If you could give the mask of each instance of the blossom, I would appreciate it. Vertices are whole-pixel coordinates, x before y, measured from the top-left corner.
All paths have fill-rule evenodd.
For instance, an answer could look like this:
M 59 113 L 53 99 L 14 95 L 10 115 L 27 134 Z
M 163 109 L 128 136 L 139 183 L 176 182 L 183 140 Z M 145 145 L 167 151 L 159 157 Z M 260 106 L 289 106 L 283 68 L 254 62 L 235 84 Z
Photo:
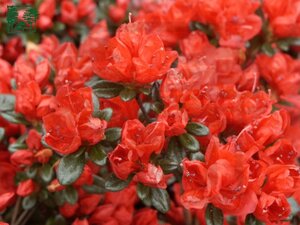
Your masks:
M 172 62 L 176 59 L 177 55 L 174 51 L 166 50 L 161 40 L 158 35 L 151 34 L 147 34 L 143 23 L 139 22 L 124 24 L 117 31 L 116 36 L 108 41 L 107 45 L 102 45 L 94 52 L 93 67 L 95 73 L 102 78 L 115 82 L 132 83 L 138 85 L 147 84 L 162 78 L 170 67 Z

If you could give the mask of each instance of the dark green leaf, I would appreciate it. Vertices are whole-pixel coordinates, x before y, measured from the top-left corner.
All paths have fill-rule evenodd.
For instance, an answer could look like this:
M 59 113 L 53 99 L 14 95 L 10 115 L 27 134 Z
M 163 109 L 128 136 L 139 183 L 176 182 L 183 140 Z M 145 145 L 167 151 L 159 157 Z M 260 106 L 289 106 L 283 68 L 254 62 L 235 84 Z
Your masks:
M 158 101 L 151 104 L 151 110 L 152 110 L 157 113 L 161 113 L 162 112 L 164 108 L 164 104 L 161 102 Z
M 95 95 L 100 98 L 111 98 L 115 97 L 119 95 L 123 88 L 124 87 L 120 84 L 107 81 L 103 80 L 101 80 L 94 82 L 91 86 Z
M 107 178 L 105 183 L 105 187 L 108 191 L 117 192 L 122 190 L 128 186 L 131 180 L 132 179 L 122 180 L 118 178 L 113 174 Z
M 27 145 L 24 143 L 20 143 L 17 142 L 10 144 L 8 148 L 8 150 L 12 153 L 16 152 L 18 150 L 23 149 L 27 149 Z
M 99 118 L 103 120 L 109 121 L 111 119 L 113 111 L 111 108 L 105 108 L 105 109 L 98 111 L 94 112 L 93 115 L 95 117 Z
M 149 207 L 150 205 L 151 207 L 151 188 L 140 183 L 138 183 L 137 186 L 137 194 L 140 199 L 145 205 Z
M 249 214 L 246 216 L 245 225 L 263 225 L 263 223 L 261 221 L 257 220 L 253 214 Z
M 186 133 L 184 134 L 183 134 L 179 136 L 179 140 L 181 145 L 188 150 L 192 151 L 194 152 L 199 151 L 200 147 L 198 140 L 193 136 L 187 133 Z
M 92 95 L 92 99 L 93 105 L 94 113 L 97 113 L 99 110 L 100 106 L 98 97 L 93 93 Z
M 40 172 L 40 176 L 44 182 L 45 181 L 47 183 L 51 181 L 53 176 L 53 169 L 51 165 L 47 164 L 45 164 L 45 166 L 44 164 L 42 168 L 41 166 Z
M 62 206 L 66 201 L 65 196 L 63 191 L 56 191 L 58 192 L 54 192 L 54 198 L 55 202 L 58 206 Z
M 262 47 L 262 52 L 269 56 L 273 56 L 276 52 L 275 51 L 272 47 L 270 43 L 265 43 Z
M 5 135 L 5 129 L 1 127 L 0 128 L 0 142 L 4 139 Z
M 170 201 L 168 193 L 166 190 L 155 188 L 154 187 L 151 191 L 152 200 L 152 204 L 156 209 L 162 213 L 165 213 L 169 211 L 170 207 Z
M 89 152 L 88 155 L 89 159 L 93 161 L 96 164 L 102 166 L 106 164 L 107 155 L 105 151 L 103 150 L 101 145 L 96 145 L 98 146 L 94 146 Z
M 103 188 L 96 185 L 85 185 L 81 188 L 84 188 L 82 189 L 88 193 L 95 194 L 102 194 L 106 192 L 106 189 Z
M 162 155 L 162 157 L 158 162 L 160 166 L 161 166 L 165 173 L 171 173 L 175 170 L 180 169 L 180 164 L 185 157 L 185 151 L 182 149 L 180 147 L 176 139 L 176 138 L 173 137 L 169 142 L 168 149 L 165 155 Z
M 21 114 L 13 112 L 4 112 L 0 113 L 0 114 L 3 118 L 9 122 L 17 124 L 21 124 L 28 125 L 30 124 Z
M 136 95 L 136 91 L 132 89 L 128 88 L 124 88 L 120 93 L 120 96 L 122 100 L 126 102 L 127 101 L 129 101 L 133 99 L 133 97 L 134 99 Z
M 204 162 L 205 158 L 205 156 L 200 152 L 191 152 L 189 156 L 190 160 L 196 160 Z
M 36 205 L 37 200 L 36 197 L 31 195 L 32 196 L 27 196 L 23 199 L 22 204 L 22 206 L 24 210 L 28 210 L 32 208 Z
M 26 169 L 26 174 L 28 177 L 29 178 L 34 178 L 36 176 L 38 169 L 36 164 Z
M 208 204 L 206 210 L 205 214 L 206 222 L 207 225 L 223 225 L 223 222 L 224 218 L 222 210 L 219 209 L 215 207 L 211 204 Z
M 15 101 L 15 96 L 10 94 L 0 94 L 0 112 L 11 111 L 15 110 L 14 109 Z
M 191 122 L 187 124 L 186 129 L 188 132 L 194 135 L 199 136 L 205 136 L 209 134 L 209 128 L 202 124 L 193 122 Z
M 64 191 L 64 193 L 66 201 L 73 205 L 74 204 L 76 203 L 78 199 L 78 195 L 77 191 L 74 187 L 70 186 L 68 186 Z
M 60 161 L 57 171 L 57 177 L 61 185 L 69 185 L 75 182 L 79 177 L 83 171 L 83 170 L 85 163 L 85 159 L 84 154 L 74 153 L 75 154 L 68 155 L 63 157 Z
M 121 136 L 121 133 L 122 129 L 118 127 L 114 127 L 116 128 L 110 128 L 106 129 L 105 134 L 106 139 L 104 140 L 111 142 L 115 142 L 119 140 Z

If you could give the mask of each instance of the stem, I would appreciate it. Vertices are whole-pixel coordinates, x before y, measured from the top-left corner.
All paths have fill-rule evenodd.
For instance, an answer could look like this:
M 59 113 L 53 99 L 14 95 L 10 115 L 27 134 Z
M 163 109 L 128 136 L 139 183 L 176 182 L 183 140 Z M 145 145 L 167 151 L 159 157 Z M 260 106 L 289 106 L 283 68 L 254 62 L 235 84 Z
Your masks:
M 147 114 L 147 113 L 143 105 L 143 103 L 139 95 L 137 95 L 136 98 L 138 104 L 140 108 L 147 123 L 151 123 L 151 120 Z
M 25 225 L 26 223 L 30 218 L 34 212 L 35 210 L 35 208 L 34 208 L 30 210 L 25 210 L 18 219 L 16 223 L 17 224 L 11 224 L 14 225 Z
M 12 217 L 11 223 L 12 225 L 15 224 L 17 216 L 18 216 L 20 209 L 21 201 L 21 197 L 18 196 L 17 200 L 16 205 L 13 212 Z

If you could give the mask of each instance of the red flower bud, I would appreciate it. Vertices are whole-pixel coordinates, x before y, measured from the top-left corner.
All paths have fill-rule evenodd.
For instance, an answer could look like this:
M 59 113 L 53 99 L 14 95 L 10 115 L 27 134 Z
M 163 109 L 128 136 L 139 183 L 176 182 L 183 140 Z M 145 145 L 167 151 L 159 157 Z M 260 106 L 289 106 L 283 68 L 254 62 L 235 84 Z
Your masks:
M 17 193 L 18 195 L 23 197 L 27 196 L 31 194 L 35 191 L 35 184 L 33 180 L 31 179 L 29 179 L 20 183 L 19 184 L 17 188 Z
M 19 167 L 22 166 L 26 165 L 27 166 L 31 166 L 33 164 L 34 160 L 34 153 L 32 151 L 28 150 L 18 150 L 11 155 L 11 159 L 10 159 L 12 164 Z

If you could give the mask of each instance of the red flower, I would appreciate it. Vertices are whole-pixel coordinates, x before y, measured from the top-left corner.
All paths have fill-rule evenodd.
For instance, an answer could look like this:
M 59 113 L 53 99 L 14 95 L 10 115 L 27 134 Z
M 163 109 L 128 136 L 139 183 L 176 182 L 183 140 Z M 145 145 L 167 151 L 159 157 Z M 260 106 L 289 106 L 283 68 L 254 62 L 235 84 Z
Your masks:
M 0 212 L 3 212 L 5 209 L 6 208 L 11 204 L 12 204 L 15 194 L 14 192 L 6 192 L 8 193 L 0 194 Z M 5 223 L 3 223 L 3 225 L 7 224 Z M 1 221 L 0 224 L 1 225 Z
M 138 119 L 138 113 L 139 107 L 136 100 L 134 99 L 125 103 L 120 97 L 115 97 L 117 98 L 107 99 L 101 99 L 100 103 L 101 107 L 101 109 L 110 108 L 114 111 L 113 112 L 112 117 L 108 123 L 108 127 L 122 127 L 124 123 L 128 120 Z
M 39 85 L 34 81 L 30 81 L 25 85 L 20 88 L 16 91 L 16 106 L 15 108 L 16 112 L 22 113 L 25 117 L 29 119 L 33 119 L 37 117 L 36 113 L 36 109 L 41 100 L 41 91 Z
M 4 194 L 8 192 L 14 192 L 15 190 L 15 183 L 14 178 L 15 180 L 16 171 L 14 167 L 10 164 L 5 162 L 0 162 L 0 195 Z
M 119 144 L 109 156 L 109 158 L 114 174 L 119 178 L 124 180 L 128 178 L 129 174 L 139 169 L 141 165 L 137 164 L 139 159 L 137 154 L 135 151 L 125 147 Z
M 163 172 L 160 166 L 157 167 L 149 163 L 146 168 L 142 171 L 137 173 L 134 178 L 134 179 L 136 182 L 140 182 L 147 186 L 164 189 L 166 189 L 167 186 L 166 181 L 166 177 Z
M 26 143 L 29 149 L 34 150 L 38 150 L 42 147 L 41 140 L 41 134 L 34 129 L 31 129 L 28 133 L 28 135 L 26 139 Z
M 76 213 L 77 209 L 79 208 L 79 204 L 77 203 L 73 204 L 75 205 L 68 204 L 70 203 L 65 203 L 65 204 L 59 207 L 59 211 L 61 215 L 67 218 L 73 217 Z
M 173 102 L 178 103 L 179 103 L 180 99 L 182 96 L 184 91 L 185 79 L 183 75 L 181 73 L 174 69 L 170 69 L 164 79 L 160 87 L 160 94 L 163 101 L 167 104 L 169 104 Z
M 297 155 L 296 149 L 294 147 L 291 143 L 291 142 L 286 139 L 280 139 L 277 141 L 271 146 L 267 148 L 263 151 L 260 151 L 259 154 L 260 158 L 267 162 L 270 165 L 277 163 L 284 164 L 294 164 L 296 159 Z
M 273 222 L 275 223 L 281 220 L 285 219 L 289 216 L 291 211 L 290 206 L 286 198 L 283 194 L 277 193 L 279 194 L 274 194 L 268 195 L 263 192 L 260 197 L 258 203 L 257 208 L 254 214 L 258 219 L 270 224 Z
M 300 71 L 299 73 L 300 65 L 300 60 L 295 60 L 287 54 L 278 53 L 271 57 L 264 55 L 259 55 L 256 60 L 258 66 L 262 77 L 274 88 L 278 95 L 297 95 L 300 88 Z
M 72 224 L 73 225 L 89 225 L 88 220 L 86 219 L 81 220 L 77 218 Z
M 90 166 L 85 165 L 83 171 L 80 176 L 73 185 L 75 186 L 90 185 L 93 183 L 92 171 L 91 170 L 89 167 Z
M 299 2 L 296 0 L 287 1 L 281 0 L 266 0 L 264 1 L 263 2 L 263 6 L 265 11 L 268 16 L 272 30 L 275 35 L 279 37 L 299 37 L 300 35 L 299 9 Z
M 288 113 L 284 110 L 279 110 L 281 111 L 277 111 L 270 115 L 266 116 L 258 121 L 254 121 L 252 124 L 252 128 L 253 136 L 257 143 L 265 145 L 269 144 L 273 142 L 277 139 L 281 137 L 285 132 L 289 126 L 290 122 L 290 119 Z
M 19 167 L 26 166 L 31 166 L 34 162 L 34 153 L 32 151 L 28 150 L 18 150 L 12 154 L 10 159 L 12 164 Z
M 33 180 L 32 179 L 28 179 L 28 180 L 21 182 L 18 184 L 17 193 L 20 196 L 24 197 L 29 195 L 33 193 L 35 190 L 36 185 L 35 184 Z
M 76 5 L 71 1 L 67 0 L 63 0 L 61 4 L 61 19 L 63 23 L 67 24 L 72 26 L 73 25 L 76 23 L 78 18 Z
M 166 127 L 166 131 L 165 131 L 167 136 L 177 136 L 186 132 L 185 128 L 188 122 L 188 116 L 187 112 L 183 109 L 179 109 L 179 107 L 177 104 L 173 104 L 168 107 L 161 113 L 158 116 L 158 121 L 165 123 Z
M 40 150 L 34 155 L 34 156 L 38 162 L 42 163 L 43 164 L 47 163 L 50 159 L 53 154 L 53 151 L 50 149 L 46 149 L 48 148 Z
M 148 162 L 149 159 L 152 153 L 156 153 L 156 154 L 160 153 L 164 145 L 165 139 L 164 133 L 165 131 L 165 127 L 164 123 L 160 122 L 155 122 L 150 124 L 145 127 L 139 120 L 128 120 L 124 125 L 122 132 L 122 143 L 129 149 L 135 151 L 138 155 L 144 162 Z
M 43 121 L 45 128 L 47 132 L 45 138 L 46 143 L 50 146 L 56 151 L 62 154 L 69 154 L 74 152 L 78 149 L 81 144 L 81 139 L 78 132 L 75 119 L 70 111 L 62 108 L 58 110 L 43 117 Z
M 83 111 L 80 115 L 80 117 L 78 121 L 78 126 L 79 134 L 82 140 L 82 141 L 86 141 L 90 144 L 95 144 L 97 143 L 104 138 L 104 133 L 106 126 L 107 128 L 107 123 L 105 120 L 101 120 L 98 118 L 94 118 L 91 116 L 91 112 L 85 111 Z
M 154 225 L 159 224 L 157 217 L 157 211 L 154 210 L 149 208 L 145 208 L 138 211 L 134 216 L 133 220 L 132 225 Z
M 39 17 L 37 21 L 37 25 L 40 29 L 45 30 L 51 28 L 53 25 L 52 19 L 55 14 L 56 2 L 55 0 L 45 0 L 40 4 L 38 9 Z
M 102 45 L 95 51 L 93 63 L 95 73 L 104 79 L 110 80 L 114 82 L 118 82 L 133 83 L 139 85 L 150 83 L 156 80 L 161 79 L 170 67 L 172 62 L 176 59 L 177 55 L 174 51 L 165 50 L 165 49 L 161 40 L 157 35 L 151 34 L 146 34 L 144 24 L 140 22 L 136 22 L 134 23 L 124 24 L 117 30 L 116 37 L 109 40 L 107 45 Z
M 191 161 L 185 160 L 183 163 L 184 172 L 183 173 L 183 182 L 184 192 L 182 196 L 182 202 L 185 207 L 190 208 L 201 209 L 209 202 L 220 208 L 226 213 L 234 215 L 246 215 L 255 211 L 257 200 L 256 194 L 252 190 L 248 188 L 249 178 L 249 166 L 246 161 L 245 155 L 241 152 L 236 151 L 232 142 L 222 147 L 213 137 L 205 153 L 205 163 L 198 161 Z
M 95 210 L 99 203 L 102 198 L 102 196 L 97 194 L 90 194 L 88 195 L 83 197 L 79 199 L 79 210 L 81 214 L 85 215 L 89 215 Z

